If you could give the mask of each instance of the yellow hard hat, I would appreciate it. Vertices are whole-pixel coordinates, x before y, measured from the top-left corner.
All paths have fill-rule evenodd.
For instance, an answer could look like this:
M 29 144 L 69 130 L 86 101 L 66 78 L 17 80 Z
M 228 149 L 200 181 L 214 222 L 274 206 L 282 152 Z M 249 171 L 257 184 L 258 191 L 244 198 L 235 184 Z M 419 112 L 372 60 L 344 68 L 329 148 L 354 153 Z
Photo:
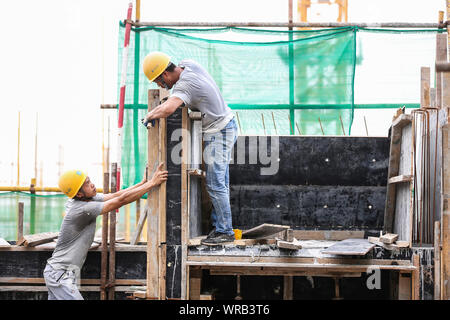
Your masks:
M 152 52 L 144 58 L 143 65 L 143 70 L 149 81 L 153 81 L 155 79 L 165 71 L 170 62 L 170 58 L 167 54 L 160 52 Z
M 62 174 L 59 179 L 59 183 L 58 184 L 61 191 L 66 194 L 69 198 L 73 198 L 78 192 L 84 183 L 87 176 L 85 173 L 79 170 L 69 170 Z

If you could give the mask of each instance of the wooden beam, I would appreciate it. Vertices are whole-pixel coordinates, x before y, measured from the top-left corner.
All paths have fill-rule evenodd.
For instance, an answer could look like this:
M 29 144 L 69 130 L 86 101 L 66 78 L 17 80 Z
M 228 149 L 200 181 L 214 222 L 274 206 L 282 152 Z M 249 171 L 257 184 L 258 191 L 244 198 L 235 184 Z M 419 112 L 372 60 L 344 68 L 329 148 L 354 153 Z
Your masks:
M 447 61 L 447 35 L 445 34 L 437 34 L 436 37 L 436 61 Z M 442 108 L 442 85 L 443 74 L 441 71 L 437 71 L 437 67 L 436 70 L 435 74 L 436 78 L 436 104 L 437 108 Z
M 380 237 L 380 241 L 386 244 L 392 244 L 398 239 L 398 235 L 396 234 L 388 233 L 381 236 Z
M 428 67 L 421 67 L 421 103 L 420 101 L 421 108 L 428 108 L 431 106 L 430 101 L 430 68 Z
M 188 292 L 190 284 L 188 283 L 189 275 L 189 270 L 186 264 L 187 258 L 187 245 L 189 237 L 189 223 L 188 208 L 189 204 L 188 193 L 188 178 L 187 169 L 189 168 L 188 164 L 190 157 L 189 149 L 190 141 L 189 133 L 190 131 L 190 122 L 187 108 L 182 108 L 182 151 L 181 174 L 181 242 L 182 254 L 181 283 L 181 299 L 187 299 Z
M 346 231 L 324 230 L 293 230 L 293 237 L 299 240 L 328 240 L 332 241 L 339 240 L 343 240 L 352 238 L 356 238 L 363 239 L 364 237 L 364 231 Z
M 412 175 L 398 175 L 400 176 L 396 176 L 389 178 L 388 183 L 391 184 L 398 183 L 411 182 L 413 177 Z
M 283 278 L 284 282 L 283 291 L 283 299 L 286 300 L 293 300 L 293 277 L 291 276 L 284 276 Z
M 148 212 L 148 208 L 147 205 L 144 209 L 144 212 L 140 215 L 138 223 L 136 227 L 135 233 L 133 235 L 131 239 L 130 244 L 135 245 L 138 243 L 141 234 L 147 217 Z
M 281 240 L 277 240 L 276 245 L 280 248 L 292 250 L 297 250 L 302 249 L 302 247 L 295 238 L 294 241 L 290 242 Z
M 166 239 L 166 197 L 167 183 L 163 182 L 159 187 L 158 196 L 159 206 L 158 210 L 159 214 L 159 233 L 158 237 L 159 253 L 159 299 L 166 299 L 166 256 L 167 252 Z M 167 119 L 164 118 L 159 119 L 158 136 L 158 163 L 164 163 L 163 169 L 167 171 Z M 161 100 L 169 96 L 169 91 L 167 90 L 159 89 L 159 99 Z
M 101 285 L 100 300 L 106 300 L 107 296 L 106 284 L 107 282 L 107 273 L 108 251 L 108 214 L 102 214 L 102 243 L 101 248 L 102 246 L 101 259 Z M 105 171 L 103 179 L 103 184 L 104 194 L 109 193 L 109 173 Z
M 265 223 L 250 229 L 242 232 L 242 238 L 261 238 L 273 235 L 282 231 L 287 231 L 285 230 L 290 229 L 290 226 Z
M 37 246 L 37 245 L 51 242 L 58 237 L 59 233 L 60 232 L 44 232 L 46 233 L 41 233 L 29 235 L 24 235 L 23 238 L 23 245 L 26 247 L 32 247 Z
M 115 278 L 116 256 L 115 252 L 116 240 L 116 210 L 118 213 L 118 209 L 109 212 L 109 265 L 108 296 L 108 300 L 114 300 L 115 296 Z M 115 193 L 117 191 L 117 163 L 111 163 L 111 174 L 110 189 L 111 193 Z
M 23 236 L 23 224 L 24 208 L 24 204 L 23 202 L 19 202 L 18 205 L 18 209 L 17 236 L 17 243 L 22 242 Z
M 440 233 L 440 222 L 436 220 L 434 228 L 434 300 L 441 300 L 441 256 Z
M 33 278 L 11 277 L 0 277 L 0 283 L 11 284 L 45 284 L 45 278 Z M 145 285 L 145 279 L 116 279 L 116 285 Z M 80 281 L 81 285 L 101 285 L 103 279 L 81 279 Z
M 189 295 L 188 299 L 191 300 L 199 300 L 200 298 L 201 287 L 202 277 L 202 270 L 198 268 L 191 268 L 189 271 Z
M 441 240 L 442 244 L 441 257 L 441 282 L 443 285 L 441 288 L 441 292 L 442 300 L 446 300 L 450 299 L 450 123 L 446 123 L 442 128 L 442 182 L 441 197 L 442 201 L 441 212 Z M 445 104 L 446 100 L 444 98 L 444 106 L 449 104 Z M 450 90 L 450 88 L 444 90 Z
M 420 300 L 420 258 L 418 254 L 413 254 L 412 261 L 415 268 L 415 269 L 412 274 L 412 299 L 415 300 Z
M 398 300 L 411 300 L 412 287 L 411 274 L 407 273 L 403 273 L 399 272 L 398 275 Z
M 159 248 L 160 240 L 160 231 L 159 198 L 159 192 L 160 188 L 156 187 L 148 192 L 147 205 L 147 280 L 146 297 L 152 299 L 160 299 L 160 257 L 161 253 Z M 154 127 L 148 126 L 148 157 L 147 161 L 149 170 L 149 178 L 151 178 L 159 165 L 159 151 L 160 147 L 159 128 L 162 120 L 156 120 Z M 159 105 L 160 97 L 160 93 L 158 89 L 150 89 L 148 92 L 148 110 L 149 112 L 157 106 Z

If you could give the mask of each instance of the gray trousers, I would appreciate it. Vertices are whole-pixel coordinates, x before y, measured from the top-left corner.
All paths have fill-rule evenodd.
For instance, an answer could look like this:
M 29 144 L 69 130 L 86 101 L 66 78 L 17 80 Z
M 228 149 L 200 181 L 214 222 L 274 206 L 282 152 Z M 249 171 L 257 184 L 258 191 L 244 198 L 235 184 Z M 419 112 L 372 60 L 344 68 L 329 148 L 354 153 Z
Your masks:
M 75 271 L 63 270 L 57 270 L 53 269 L 51 265 L 47 264 L 45 269 L 43 273 L 45 281 L 48 291 L 48 300 L 84 300 L 79 291 L 77 287 L 77 283 L 76 278 Z

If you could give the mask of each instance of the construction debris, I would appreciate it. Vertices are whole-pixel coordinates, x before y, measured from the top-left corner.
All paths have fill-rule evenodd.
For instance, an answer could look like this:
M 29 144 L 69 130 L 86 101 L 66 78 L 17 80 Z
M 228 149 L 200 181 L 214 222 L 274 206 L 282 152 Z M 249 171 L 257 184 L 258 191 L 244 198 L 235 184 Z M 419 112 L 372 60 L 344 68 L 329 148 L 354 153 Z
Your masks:
M 298 240 L 294 238 L 293 241 L 289 242 L 290 241 L 277 240 L 276 245 L 280 248 L 292 250 L 297 250 L 302 249 L 302 247 Z
M 391 244 L 395 242 L 398 238 L 398 234 L 397 234 L 388 233 L 383 235 L 379 238 L 381 242 L 388 244 Z
M 382 247 L 388 250 L 397 250 L 400 248 L 408 248 L 409 246 L 409 242 L 407 241 L 397 241 L 394 243 L 390 244 L 381 242 L 380 239 L 380 237 L 368 237 L 368 240 L 369 242 Z

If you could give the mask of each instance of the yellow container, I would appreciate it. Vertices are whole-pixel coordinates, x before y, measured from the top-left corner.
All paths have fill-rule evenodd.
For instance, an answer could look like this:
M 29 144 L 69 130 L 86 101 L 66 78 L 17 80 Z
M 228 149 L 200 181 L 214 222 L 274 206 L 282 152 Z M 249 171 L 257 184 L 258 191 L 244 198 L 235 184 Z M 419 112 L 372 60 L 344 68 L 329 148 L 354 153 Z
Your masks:
M 235 236 L 235 240 L 239 240 L 242 239 L 242 230 L 238 229 L 233 229 Z

